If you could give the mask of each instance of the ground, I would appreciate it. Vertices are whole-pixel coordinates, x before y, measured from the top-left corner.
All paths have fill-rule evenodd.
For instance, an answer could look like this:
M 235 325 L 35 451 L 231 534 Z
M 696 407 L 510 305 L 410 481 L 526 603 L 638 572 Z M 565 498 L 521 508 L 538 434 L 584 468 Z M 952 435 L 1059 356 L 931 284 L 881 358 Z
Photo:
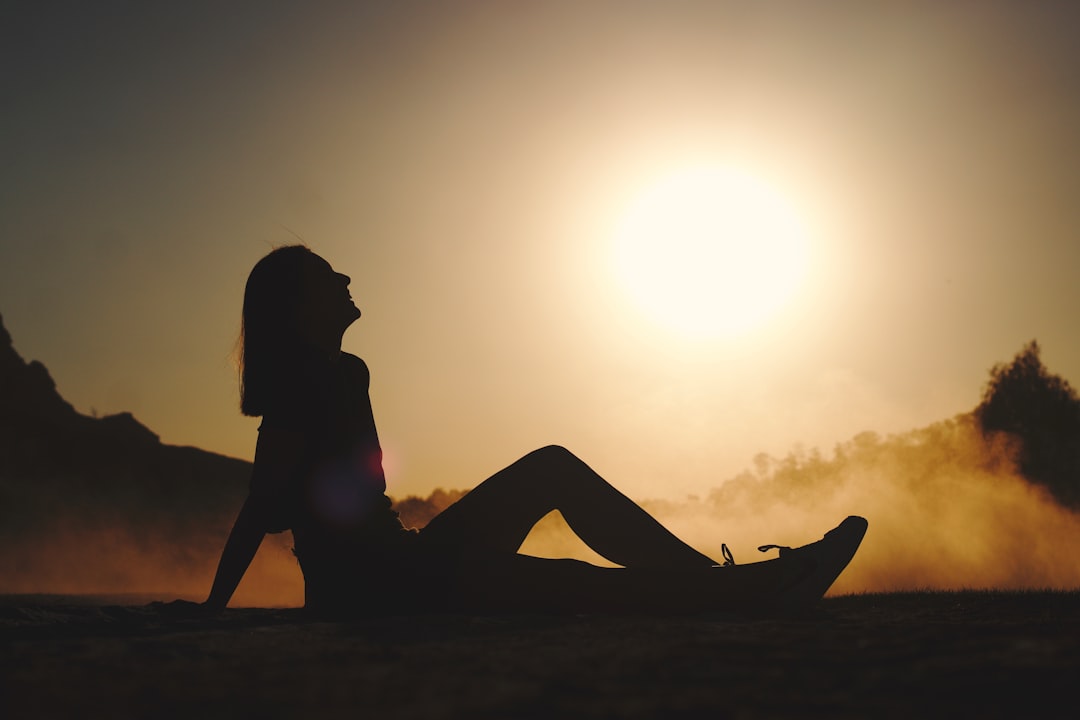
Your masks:
M 783 620 L 722 617 L 468 616 L 379 617 L 340 622 L 312 621 L 295 610 L 234 609 L 217 618 L 177 618 L 156 605 L 94 605 L 74 598 L 7 597 L 0 604 L 0 712 L 5 717 L 364 717 L 395 718 L 910 717 L 914 716 L 1075 717 L 1078 712 L 1074 685 L 1080 665 L 1080 592 L 962 592 L 858 595 L 827 599 L 811 617 Z

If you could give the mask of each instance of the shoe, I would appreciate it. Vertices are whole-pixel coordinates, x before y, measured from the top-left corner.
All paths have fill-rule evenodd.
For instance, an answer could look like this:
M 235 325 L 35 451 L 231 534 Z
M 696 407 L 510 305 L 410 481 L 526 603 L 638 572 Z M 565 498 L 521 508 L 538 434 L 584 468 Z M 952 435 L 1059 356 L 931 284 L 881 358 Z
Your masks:
M 781 559 L 807 559 L 815 562 L 815 569 L 799 582 L 786 590 L 783 605 L 793 609 L 806 608 L 819 601 L 850 562 L 859 547 L 868 527 L 867 519 L 856 516 L 849 516 L 839 525 L 828 533 L 819 541 L 796 548 L 774 545 L 765 545 L 757 548 L 763 552 L 779 548 Z

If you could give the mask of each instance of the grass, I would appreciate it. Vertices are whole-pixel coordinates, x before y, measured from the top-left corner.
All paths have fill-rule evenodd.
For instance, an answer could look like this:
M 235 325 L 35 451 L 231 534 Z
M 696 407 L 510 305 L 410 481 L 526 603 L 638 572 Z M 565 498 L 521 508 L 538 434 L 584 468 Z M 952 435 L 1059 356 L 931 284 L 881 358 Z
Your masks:
M 0 613 L 0 695 L 19 716 L 82 716 L 107 707 L 111 716 L 349 716 L 449 718 L 466 717 L 754 717 L 1067 716 L 1074 699 L 1073 683 L 1080 666 L 1080 592 L 1073 590 L 978 590 L 853 594 L 826 599 L 812 618 L 736 620 L 729 617 L 469 616 L 369 617 L 346 622 L 308 622 L 294 610 L 231 610 L 219 618 L 176 620 L 148 606 L 1 605 Z

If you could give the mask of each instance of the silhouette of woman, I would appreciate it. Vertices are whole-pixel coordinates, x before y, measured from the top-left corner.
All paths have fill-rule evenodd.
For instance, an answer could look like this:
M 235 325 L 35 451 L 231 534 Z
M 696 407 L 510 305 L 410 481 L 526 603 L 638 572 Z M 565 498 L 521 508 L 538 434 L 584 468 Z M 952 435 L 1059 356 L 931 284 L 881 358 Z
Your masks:
M 342 334 L 361 315 L 349 293 L 350 279 L 303 245 L 292 245 L 273 250 L 253 267 L 245 288 L 241 340 L 241 412 L 262 417 L 249 493 L 225 545 L 205 608 L 224 609 L 266 534 L 290 530 L 305 583 L 305 609 L 326 615 L 376 611 L 695 612 L 714 610 L 800 610 L 820 598 L 857 549 L 867 523 L 851 517 L 815 544 L 781 551 L 781 559 L 744 565 L 718 563 L 684 543 L 565 448 L 550 446 L 534 451 L 489 478 L 418 531 L 404 528 L 387 497 L 381 450 L 368 394 L 369 372 L 363 360 L 341 351 Z M 540 518 L 556 508 L 586 544 L 622 568 L 602 568 L 574 560 L 542 559 L 516 554 L 523 540 Z

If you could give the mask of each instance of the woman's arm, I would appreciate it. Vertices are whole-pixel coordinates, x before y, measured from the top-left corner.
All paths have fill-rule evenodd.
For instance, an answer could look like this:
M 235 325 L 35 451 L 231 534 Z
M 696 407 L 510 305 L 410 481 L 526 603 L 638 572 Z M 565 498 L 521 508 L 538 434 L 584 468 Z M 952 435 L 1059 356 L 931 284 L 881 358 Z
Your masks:
M 209 596 L 204 605 L 209 609 L 217 611 L 225 608 L 256 553 L 265 534 L 250 494 L 238 516 L 223 550 Z
M 223 550 L 209 596 L 203 605 L 212 610 L 220 610 L 225 608 L 254 557 L 266 533 L 281 530 L 281 505 L 291 499 L 287 488 L 297 481 L 306 452 L 306 439 L 298 432 L 264 426 L 260 431 L 255 458 L 250 492 L 236 520 Z

